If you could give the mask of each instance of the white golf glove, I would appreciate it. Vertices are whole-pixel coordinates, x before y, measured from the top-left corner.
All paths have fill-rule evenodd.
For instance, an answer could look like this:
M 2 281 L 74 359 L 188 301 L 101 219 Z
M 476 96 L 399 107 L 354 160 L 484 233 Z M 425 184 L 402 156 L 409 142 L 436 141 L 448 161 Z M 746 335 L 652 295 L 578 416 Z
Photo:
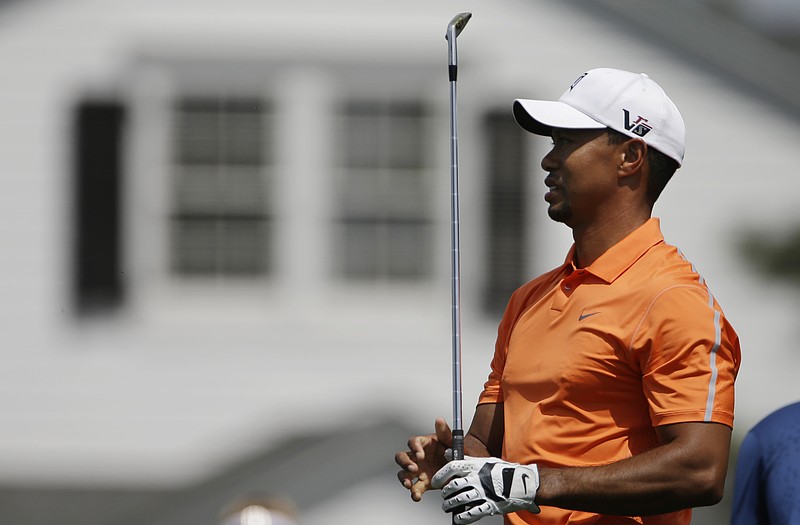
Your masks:
M 510 513 L 520 510 L 526 510 L 533 513 L 540 513 L 539 507 L 534 501 L 539 484 L 539 474 L 535 464 L 525 465 L 503 461 L 497 458 L 475 458 L 466 456 L 464 460 L 451 461 L 434 475 L 431 481 L 432 488 L 442 488 L 443 510 L 447 512 L 454 511 L 454 522 L 458 524 L 468 524 L 487 516 Z

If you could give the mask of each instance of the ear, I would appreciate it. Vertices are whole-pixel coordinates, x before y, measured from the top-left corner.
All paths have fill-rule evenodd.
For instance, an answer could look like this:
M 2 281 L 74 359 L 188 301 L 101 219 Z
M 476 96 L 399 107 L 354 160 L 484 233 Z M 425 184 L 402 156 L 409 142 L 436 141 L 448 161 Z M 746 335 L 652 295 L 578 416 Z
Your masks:
M 619 177 L 625 177 L 642 171 L 646 165 L 647 151 L 647 146 L 641 139 L 635 138 L 631 138 L 620 145 L 619 152 L 620 162 L 618 171 Z

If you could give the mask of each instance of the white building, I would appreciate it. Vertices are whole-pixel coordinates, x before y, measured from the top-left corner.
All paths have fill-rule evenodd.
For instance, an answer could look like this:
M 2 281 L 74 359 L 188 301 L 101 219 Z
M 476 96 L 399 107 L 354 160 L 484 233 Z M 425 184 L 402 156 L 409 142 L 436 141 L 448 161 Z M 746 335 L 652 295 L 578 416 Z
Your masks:
M 395 481 L 392 456 L 412 433 L 429 432 L 436 415 L 450 417 L 449 135 L 445 29 L 453 14 L 471 10 L 475 16 L 459 40 L 459 135 L 462 202 L 464 402 L 467 421 L 486 375 L 501 305 L 511 288 L 561 262 L 571 242 L 567 229 L 545 218 L 539 160 L 550 143 L 518 131 L 510 114 L 515 97 L 557 97 L 576 75 L 599 65 L 647 72 L 666 89 L 683 113 L 688 129 L 687 159 L 656 208 L 668 241 L 679 246 L 705 276 L 743 341 L 744 361 L 739 381 L 736 436 L 740 437 L 765 413 L 800 397 L 793 378 L 797 365 L 796 291 L 754 275 L 736 254 L 737 233 L 748 228 L 779 232 L 799 220 L 800 105 L 796 100 L 800 60 L 686 2 L 504 0 L 496 2 L 253 1 L 43 0 L 5 4 L 0 10 L 0 166 L 7 182 L 0 196 L 2 263 L 0 408 L 0 522 L 40 524 L 59 516 L 59 524 L 215 524 L 222 505 L 235 495 L 258 489 L 295 500 L 303 523 L 416 523 L 443 523 L 436 498 L 415 507 Z

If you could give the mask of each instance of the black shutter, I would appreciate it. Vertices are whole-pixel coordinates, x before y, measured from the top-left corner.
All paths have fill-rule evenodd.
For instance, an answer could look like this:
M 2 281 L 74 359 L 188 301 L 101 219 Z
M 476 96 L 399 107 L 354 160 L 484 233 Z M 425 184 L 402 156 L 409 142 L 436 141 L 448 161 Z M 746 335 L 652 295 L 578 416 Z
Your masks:
M 95 101 L 84 101 L 78 105 L 75 116 L 73 169 L 74 183 L 74 298 L 77 311 L 81 314 L 112 309 L 121 305 L 124 291 L 121 245 L 121 209 L 122 129 L 124 117 L 124 107 L 119 102 Z

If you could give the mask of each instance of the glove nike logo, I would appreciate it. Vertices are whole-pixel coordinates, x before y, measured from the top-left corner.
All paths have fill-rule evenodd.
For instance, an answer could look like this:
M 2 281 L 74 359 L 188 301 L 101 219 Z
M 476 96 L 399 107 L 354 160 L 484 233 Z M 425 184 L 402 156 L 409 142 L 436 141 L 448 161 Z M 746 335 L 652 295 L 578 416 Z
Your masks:
M 527 489 L 527 478 L 529 478 L 529 475 L 524 473 L 523 473 L 521 477 L 523 484 L 525 496 L 528 492 Z

